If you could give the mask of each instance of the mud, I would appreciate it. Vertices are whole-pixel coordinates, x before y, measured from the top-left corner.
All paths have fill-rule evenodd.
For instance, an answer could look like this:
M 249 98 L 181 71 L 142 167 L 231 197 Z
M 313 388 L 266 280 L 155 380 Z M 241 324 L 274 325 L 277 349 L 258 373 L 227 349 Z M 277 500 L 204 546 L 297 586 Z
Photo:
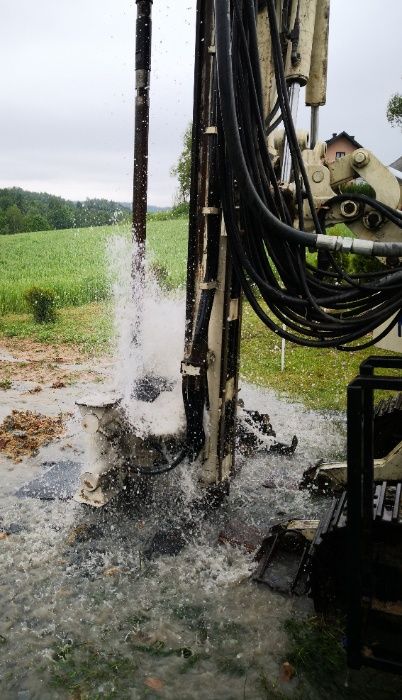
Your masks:
M 2 339 L 0 347 L 0 382 L 11 382 L 13 387 L 19 389 L 21 383 L 27 382 L 27 392 L 37 387 L 59 388 L 51 384 L 69 384 L 77 382 L 94 381 L 102 374 L 102 369 L 93 369 L 93 360 L 81 352 L 79 348 L 72 345 L 63 345 L 53 346 L 28 340 L 10 340 Z M 110 359 L 104 358 L 100 364 L 101 368 L 110 365 Z
M 41 414 L 30 411 L 20 411 L 13 409 L 10 415 L 7 416 L 0 425 L 0 452 L 15 462 L 19 462 L 24 455 L 32 456 L 36 455 L 39 449 L 59 437 L 64 432 L 64 425 L 63 421 L 65 417 L 61 413 L 56 417 L 48 417 Z
M 291 674 L 282 672 L 288 660 L 289 640 L 284 628 L 284 621 L 314 614 L 310 601 L 287 598 L 250 582 L 254 555 L 238 542 L 218 538 L 234 521 L 246 523 L 254 531 L 266 532 L 270 525 L 287 516 L 319 516 L 325 504 L 298 490 L 298 482 L 307 465 L 320 457 L 342 458 L 344 451 L 344 419 L 340 415 L 325 416 L 278 400 L 274 393 L 243 386 L 242 395 L 246 404 L 256 410 L 268 412 L 279 439 L 286 444 L 296 432 L 300 442 L 294 456 L 258 454 L 252 458 L 238 458 L 238 472 L 228 499 L 211 512 L 196 510 L 191 505 L 198 493 L 189 466 L 153 481 L 140 500 L 136 492 L 127 493 L 101 511 L 93 511 L 70 500 L 44 500 L 16 495 L 29 480 L 42 476 L 52 463 L 85 463 L 84 446 L 75 401 L 94 390 L 94 382 L 88 380 L 86 358 L 71 357 L 82 380 L 53 390 L 46 376 L 39 393 L 27 394 L 33 379 L 13 380 L 12 388 L 0 394 L 2 419 L 12 410 L 37 412 L 49 417 L 71 414 L 64 424 L 65 431 L 30 457 L 25 455 L 17 465 L 0 453 L 0 526 L 5 535 L 0 541 L 0 584 L 2 615 L 0 621 L 0 696 L 6 700 L 24 700 L 120 698 L 165 698 L 173 700 L 234 700 L 293 697 L 305 700 L 346 697 L 397 698 L 395 681 L 365 674 L 362 682 L 348 677 L 344 667 L 322 682 L 312 682 L 297 665 Z M 163 531 L 173 540 L 179 528 L 181 541 L 174 557 L 157 551 L 148 557 L 144 554 Z M 111 364 L 108 358 L 89 368 L 96 377 L 96 388 L 108 388 Z M 29 351 L 7 345 L 3 351 L 30 365 Z M 52 356 L 55 374 L 64 370 L 67 363 Z M 317 649 L 317 668 L 322 664 L 321 650 Z M 41 355 L 39 362 L 49 362 L 49 358 Z M 364 689 L 369 682 L 370 696 Z

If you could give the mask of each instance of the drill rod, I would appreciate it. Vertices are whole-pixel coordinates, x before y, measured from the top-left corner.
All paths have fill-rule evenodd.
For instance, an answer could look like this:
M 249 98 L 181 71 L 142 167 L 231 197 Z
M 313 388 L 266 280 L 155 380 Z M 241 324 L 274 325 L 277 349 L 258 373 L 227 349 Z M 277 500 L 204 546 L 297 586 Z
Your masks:
M 133 278 L 139 274 L 143 277 L 146 235 L 147 195 L 148 181 L 148 150 L 150 97 L 149 99 L 151 63 L 152 9 L 152 0 L 136 0 L 137 8 L 136 31 L 136 60 L 135 64 L 136 78 L 135 123 L 134 154 L 133 199 L 132 238 L 134 246 L 134 251 L 132 271 Z

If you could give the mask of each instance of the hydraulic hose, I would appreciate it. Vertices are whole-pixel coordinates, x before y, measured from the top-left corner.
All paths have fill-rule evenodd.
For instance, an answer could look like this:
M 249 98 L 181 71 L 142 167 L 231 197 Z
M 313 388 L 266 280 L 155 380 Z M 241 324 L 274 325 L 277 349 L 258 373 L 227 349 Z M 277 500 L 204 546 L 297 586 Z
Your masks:
M 402 228 L 402 214 L 368 197 L 353 194 L 339 195 L 326 203 L 322 216 L 317 215 L 311 190 L 292 119 L 283 62 L 286 49 L 287 11 L 282 19 L 285 29 L 280 38 L 273 0 L 267 0 L 265 9 L 269 25 L 278 98 L 268 118 L 264 118 L 259 56 L 256 35 L 255 3 L 251 0 L 215 0 L 217 67 L 219 95 L 219 181 L 221 185 L 223 212 L 234 269 L 247 299 L 261 320 L 278 335 L 298 344 L 316 347 L 336 347 L 343 350 L 358 349 L 355 342 L 385 322 L 388 331 L 395 322 L 402 303 L 402 271 L 400 267 L 379 272 L 351 273 L 343 266 L 343 252 L 396 258 L 402 255 L 402 244 L 367 241 L 333 236 L 326 233 L 325 210 L 345 199 L 354 200 L 364 207 L 368 206 L 379 212 L 383 218 Z M 293 165 L 296 214 L 278 185 L 278 176 L 267 150 L 266 135 L 278 120 L 282 119 Z M 315 226 L 315 233 L 303 231 L 303 206 L 307 198 Z M 305 256 L 307 249 L 311 252 L 321 250 L 325 265 L 315 264 Z M 299 218 L 300 230 L 292 225 L 295 215 Z M 374 343 L 373 339 L 364 343 L 364 347 Z
M 373 255 L 385 257 L 402 256 L 402 242 L 384 243 L 368 241 L 362 241 L 356 242 L 353 238 L 339 237 L 334 244 L 334 239 L 318 233 L 307 233 L 285 224 L 274 217 L 261 200 L 255 188 L 247 167 L 242 149 L 237 118 L 232 67 L 231 35 L 230 26 L 230 0 L 221 0 L 215 3 L 217 44 L 218 77 L 221 112 L 226 145 L 238 184 L 244 189 L 245 197 L 257 216 L 277 234 L 310 248 L 356 252 L 363 255 Z M 365 198 L 372 207 L 380 209 L 370 198 Z M 397 216 L 397 223 L 401 225 L 401 217 Z M 393 220 L 392 213 L 388 213 L 389 218 Z M 354 199 L 349 194 L 346 199 Z M 270 0 L 267 6 L 272 7 Z
M 171 471 L 181 464 L 184 460 L 189 454 L 189 451 L 187 447 L 184 447 L 179 454 L 170 464 L 154 469 L 148 469 L 148 468 L 131 464 L 130 466 L 131 470 L 142 476 L 157 476 L 162 475 Z
M 218 83 L 222 122 L 226 145 L 234 175 L 243 194 L 245 199 L 257 216 L 278 235 L 309 247 L 316 247 L 317 234 L 307 233 L 296 229 L 275 218 L 262 201 L 255 188 L 246 164 L 240 138 L 234 95 L 234 88 L 231 58 L 230 5 L 229 0 L 217 0 L 215 6 L 217 49 Z

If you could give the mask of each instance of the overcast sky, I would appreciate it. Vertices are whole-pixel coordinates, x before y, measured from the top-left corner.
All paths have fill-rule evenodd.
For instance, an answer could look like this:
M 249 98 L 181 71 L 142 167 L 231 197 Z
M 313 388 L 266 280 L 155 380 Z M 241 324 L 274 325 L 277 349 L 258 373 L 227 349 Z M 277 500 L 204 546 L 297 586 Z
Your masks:
M 0 187 L 19 186 L 30 190 L 51 192 L 68 198 L 104 197 L 120 201 L 131 201 L 133 149 L 134 48 L 136 6 L 133 0 L 0 0 L 0 44 L 1 62 L 0 91 L 2 106 L 0 113 Z M 322 140 L 344 129 L 388 164 L 402 154 L 402 133 L 388 125 L 385 116 L 387 100 L 394 91 L 402 91 L 402 55 L 401 50 L 402 4 L 401 0 L 332 0 L 331 7 L 328 94 L 327 106 L 321 110 L 320 127 Z M 168 172 L 180 153 L 183 132 L 192 115 L 193 44 L 196 0 L 154 0 L 153 67 L 152 76 L 149 203 L 163 207 L 172 203 L 176 184 Z M 300 114 L 300 127 L 308 124 L 306 113 Z

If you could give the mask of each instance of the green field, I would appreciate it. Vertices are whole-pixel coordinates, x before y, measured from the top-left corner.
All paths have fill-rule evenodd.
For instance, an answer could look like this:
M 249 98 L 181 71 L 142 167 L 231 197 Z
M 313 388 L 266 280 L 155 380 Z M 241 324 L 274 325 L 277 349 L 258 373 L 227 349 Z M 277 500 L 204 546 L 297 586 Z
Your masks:
M 109 350 L 113 326 L 112 321 L 113 313 L 109 299 L 111 279 L 107 258 L 108 242 L 115 236 L 130 236 L 128 227 L 110 226 L 100 228 L 6 235 L 0 236 L 0 334 L 4 337 L 27 338 L 52 344 L 73 343 L 88 353 L 103 353 Z M 344 353 L 328 349 L 304 348 L 286 343 L 286 370 L 280 371 L 280 338 L 268 331 L 246 303 L 244 307 L 241 371 L 245 378 L 257 384 L 270 387 L 291 399 L 299 399 L 307 406 L 319 409 L 341 409 L 345 407 L 346 385 L 357 374 L 359 363 L 371 352 Z M 187 226 L 187 220 L 149 221 L 147 242 L 149 256 L 164 278 L 164 283 L 169 289 L 183 286 L 185 281 Z M 59 308 L 57 322 L 53 324 L 37 324 L 27 312 L 23 294 L 32 285 L 48 287 L 56 290 Z M 372 353 L 381 354 L 377 349 L 373 348 Z
M 27 310 L 24 298 L 24 291 L 33 285 L 51 288 L 56 292 L 58 308 L 83 305 L 87 303 L 108 299 L 110 292 L 111 276 L 107 260 L 107 244 L 113 236 L 129 236 L 129 226 L 114 226 L 4 235 L 0 236 L 0 314 L 23 312 Z M 168 273 L 167 283 L 169 287 L 176 287 L 183 284 L 185 279 L 186 257 L 187 221 L 183 219 L 168 221 L 149 221 L 148 226 L 148 250 L 156 265 L 164 267 Z

